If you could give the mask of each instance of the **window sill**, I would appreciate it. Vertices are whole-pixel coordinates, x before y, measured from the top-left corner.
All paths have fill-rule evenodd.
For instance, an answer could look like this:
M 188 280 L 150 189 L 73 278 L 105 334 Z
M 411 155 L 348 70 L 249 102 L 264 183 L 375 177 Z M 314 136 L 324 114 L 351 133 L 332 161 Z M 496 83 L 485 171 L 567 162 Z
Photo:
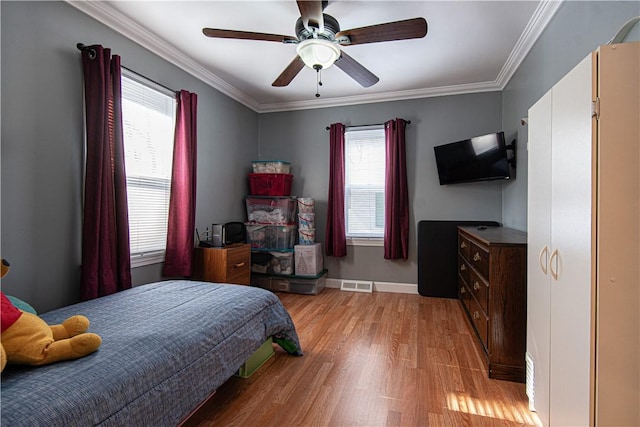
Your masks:
M 136 254 L 131 256 L 131 268 L 135 268 L 153 264 L 163 263 L 165 259 L 165 251 L 160 251 L 158 252 L 146 253 L 140 254 Z
M 384 246 L 384 239 L 375 237 L 369 238 L 351 238 L 347 237 L 347 246 L 361 246 L 380 247 Z

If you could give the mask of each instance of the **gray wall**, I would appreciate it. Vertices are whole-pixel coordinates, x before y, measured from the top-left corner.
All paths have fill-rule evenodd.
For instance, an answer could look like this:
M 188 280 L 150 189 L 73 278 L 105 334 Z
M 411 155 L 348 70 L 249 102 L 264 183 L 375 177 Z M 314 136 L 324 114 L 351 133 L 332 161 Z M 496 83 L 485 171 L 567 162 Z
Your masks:
M 293 195 L 316 198 L 316 241 L 325 242 L 329 153 L 327 125 L 337 122 L 352 125 L 379 123 L 398 117 L 411 121 L 406 133 L 407 161 L 410 208 L 409 260 L 384 260 L 383 247 L 348 247 L 346 258 L 325 257 L 325 263 L 329 270 L 328 276 L 332 278 L 371 280 L 417 284 L 417 269 L 416 226 L 419 220 L 474 219 L 501 221 L 501 183 L 480 183 L 439 186 L 433 150 L 434 146 L 501 130 L 501 94 L 497 92 L 430 98 L 397 102 L 391 102 L 260 115 L 260 158 L 287 160 L 293 163 Z
M 236 102 L 63 2 L 3 2 L 1 6 L 1 87 L 2 93 L 1 170 L 1 255 L 12 263 L 11 271 L 2 281 L 3 291 L 27 300 L 40 312 L 77 301 L 81 252 L 83 157 L 83 85 L 80 55 L 75 43 L 101 44 L 121 56 L 123 65 L 174 90 L 185 89 L 198 94 L 198 188 L 196 225 L 203 230 L 210 223 L 244 219 L 245 212 L 241 195 L 247 192 L 246 175 L 257 152 L 258 130 L 258 114 Z M 134 285 L 162 279 L 160 265 L 133 269 Z
M 640 2 L 635 1 L 621 2 L 590 2 L 567 1 L 561 7 L 511 79 L 503 91 L 502 104 L 503 128 L 506 134 L 512 138 L 518 135 L 519 145 L 518 150 L 519 178 L 505 185 L 503 193 L 503 221 L 505 225 L 526 231 L 527 223 L 527 153 L 526 149 L 527 135 L 527 126 L 520 126 L 520 118 L 527 116 L 529 108 L 578 63 L 599 46 L 607 43 L 627 21 L 640 14 Z M 640 25 L 636 25 L 625 41 L 639 40 Z
M 1 88 L 2 93 L 1 168 L 1 255 L 12 262 L 12 270 L 2 282 L 3 290 L 26 300 L 42 311 L 77 301 L 80 258 L 83 149 L 82 74 L 77 42 L 102 44 L 121 56 L 123 65 L 175 90 L 186 89 L 199 94 L 197 227 L 204 228 L 210 223 L 244 219 L 243 195 L 247 193 L 246 176 L 253 158 L 290 160 L 294 166 L 294 194 L 317 198 L 318 241 L 324 241 L 326 214 L 328 133 L 324 128 L 335 121 L 350 124 L 379 123 L 398 116 L 413 121 L 407 130 L 408 173 L 411 209 L 410 256 L 409 261 L 384 261 L 382 248 L 350 247 L 346 259 L 326 259 L 331 277 L 417 283 L 415 228 L 419 220 L 442 219 L 491 219 L 519 229 L 526 229 L 526 127 L 520 127 L 519 120 L 537 99 L 596 46 L 607 42 L 624 22 L 640 13 L 639 2 L 565 2 L 503 92 L 486 93 L 259 115 L 66 4 L 62 2 L 1 2 Z M 510 139 L 518 135 L 519 145 L 517 176 L 514 182 L 438 186 L 432 146 L 502 129 Z M 161 279 L 161 265 L 133 269 L 132 273 L 135 285 Z M 637 25 L 631 38 L 638 41 Z

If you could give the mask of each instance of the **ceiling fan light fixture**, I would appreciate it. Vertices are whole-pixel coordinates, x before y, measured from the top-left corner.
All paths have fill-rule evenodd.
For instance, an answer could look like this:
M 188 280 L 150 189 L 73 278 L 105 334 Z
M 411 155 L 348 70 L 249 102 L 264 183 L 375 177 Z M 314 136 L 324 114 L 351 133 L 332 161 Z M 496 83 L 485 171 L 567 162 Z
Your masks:
M 308 39 L 300 42 L 297 47 L 297 54 L 307 66 L 313 69 L 318 69 L 318 65 L 323 69 L 329 68 L 340 56 L 340 48 L 328 40 L 320 39 Z

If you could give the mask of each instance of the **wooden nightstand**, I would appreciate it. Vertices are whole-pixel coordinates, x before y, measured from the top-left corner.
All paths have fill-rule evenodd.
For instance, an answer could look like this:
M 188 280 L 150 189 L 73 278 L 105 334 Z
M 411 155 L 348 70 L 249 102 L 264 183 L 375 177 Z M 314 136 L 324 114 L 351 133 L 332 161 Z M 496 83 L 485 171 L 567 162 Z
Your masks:
M 220 248 L 203 248 L 199 247 L 194 249 L 194 268 L 192 278 L 197 280 L 221 283 L 228 283 L 249 285 L 251 272 L 251 253 L 249 244 L 234 244 Z

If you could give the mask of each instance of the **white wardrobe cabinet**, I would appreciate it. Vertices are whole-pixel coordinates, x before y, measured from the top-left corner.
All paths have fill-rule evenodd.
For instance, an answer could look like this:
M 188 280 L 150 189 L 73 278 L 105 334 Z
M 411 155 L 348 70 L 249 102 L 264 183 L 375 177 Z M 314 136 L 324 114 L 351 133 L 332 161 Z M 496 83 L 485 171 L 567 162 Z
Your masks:
M 529 135 L 527 299 L 527 391 L 532 409 L 536 410 L 544 425 L 559 426 L 639 426 L 640 419 L 640 208 L 640 42 L 603 46 L 588 56 L 562 79 L 529 110 Z

